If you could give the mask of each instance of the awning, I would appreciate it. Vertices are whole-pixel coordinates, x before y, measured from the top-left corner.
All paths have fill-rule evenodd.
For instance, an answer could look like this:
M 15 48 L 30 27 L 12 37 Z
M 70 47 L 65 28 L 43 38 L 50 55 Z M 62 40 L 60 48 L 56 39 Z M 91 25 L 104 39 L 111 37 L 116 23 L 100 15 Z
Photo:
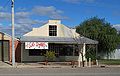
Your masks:
M 84 44 L 82 43 L 89 44 L 98 44 L 98 41 L 93 40 L 85 37 L 79 37 L 75 38 L 69 37 L 47 37 L 33 36 L 23 36 L 22 38 L 21 36 L 21 40 L 20 38 L 21 42 L 38 42 L 36 41 L 43 42 L 56 43 L 72 44 Z

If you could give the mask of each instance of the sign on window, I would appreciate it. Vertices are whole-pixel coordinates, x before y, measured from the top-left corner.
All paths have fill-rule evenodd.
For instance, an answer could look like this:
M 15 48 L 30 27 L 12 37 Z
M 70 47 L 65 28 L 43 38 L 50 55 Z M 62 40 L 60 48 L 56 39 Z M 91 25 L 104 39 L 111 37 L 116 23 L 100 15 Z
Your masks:
M 48 49 L 48 42 L 25 42 L 25 49 Z

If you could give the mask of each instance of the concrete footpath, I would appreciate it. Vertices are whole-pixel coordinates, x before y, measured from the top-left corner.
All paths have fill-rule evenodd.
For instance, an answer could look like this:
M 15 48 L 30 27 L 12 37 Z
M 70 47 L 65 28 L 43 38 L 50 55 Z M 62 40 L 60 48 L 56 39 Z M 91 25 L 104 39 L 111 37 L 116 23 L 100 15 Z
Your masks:
M 64 65 L 56 64 L 52 64 L 44 65 L 40 63 L 16 63 L 15 66 L 15 68 L 71 68 L 71 65 Z M 8 63 L 10 62 L 0 62 L 0 68 L 11 68 L 14 67 L 10 64 Z
M 15 64 L 15 68 L 78 68 L 78 66 L 76 65 L 74 66 L 66 64 L 67 65 L 63 64 L 65 65 L 59 63 L 58 65 L 58 63 L 54 64 L 51 62 L 50 64 L 46 65 L 45 65 L 41 63 L 17 63 Z M 109 67 L 107 68 L 112 67 L 120 67 L 120 65 L 109 65 L 99 64 L 99 66 L 94 65 L 90 66 L 92 67 L 96 68 L 94 67 L 99 68 L 105 68 Z M 7 62 L 0 62 L 0 68 L 13 68 L 13 66 Z M 90 67 L 89 66 L 89 68 L 90 68 Z
M 0 68 L 8 68 L 12 67 L 8 62 L 4 62 L 0 61 Z
M 25 68 L 29 67 L 27 68 L 31 67 L 30 68 L 34 67 L 43 68 L 70 68 L 72 66 L 70 65 L 66 65 L 54 63 L 50 62 L 50 63 L 47 64 L 49 65 L 45 65 L 42 63 L 17 63 L 16 67 L 19 68 L 27 67 Z

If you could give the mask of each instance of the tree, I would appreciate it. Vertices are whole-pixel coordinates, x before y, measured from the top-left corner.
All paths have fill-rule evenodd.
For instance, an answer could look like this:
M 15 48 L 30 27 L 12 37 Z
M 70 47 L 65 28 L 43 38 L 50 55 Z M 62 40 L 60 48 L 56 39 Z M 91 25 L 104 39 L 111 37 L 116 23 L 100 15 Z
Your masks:
M 76 26 L 76 32 L 83 36 L 90 38 L 94 40 L 95 40 L 99 41 L 98 48 L 98 52 L 99 54 L 103 54 L 103 55 L 107 54 L 109 55 L 112 51 L 113 53 L 114 48 L 115 49 L 119 42 L 118 43 L 119 38 L 117 32 L 118 31 L 114 28 L 110 26 L 113 26 L 109 23 L 104 20 L 106 19 L 101 19 L 97 17 L 93 17 L 89 19 L 82 22 L 80 25 Z

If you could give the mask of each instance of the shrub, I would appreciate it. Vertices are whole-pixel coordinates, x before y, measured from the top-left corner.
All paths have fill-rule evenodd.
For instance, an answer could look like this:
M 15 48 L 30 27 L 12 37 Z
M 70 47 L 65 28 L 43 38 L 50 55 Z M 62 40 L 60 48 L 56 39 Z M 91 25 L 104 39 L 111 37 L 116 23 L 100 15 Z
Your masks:
M 55 52 L 53 51 L 47 51 L 45 55 L 44 55 L 46 58 L 46 60 L 51 61 L 55 58 Z

